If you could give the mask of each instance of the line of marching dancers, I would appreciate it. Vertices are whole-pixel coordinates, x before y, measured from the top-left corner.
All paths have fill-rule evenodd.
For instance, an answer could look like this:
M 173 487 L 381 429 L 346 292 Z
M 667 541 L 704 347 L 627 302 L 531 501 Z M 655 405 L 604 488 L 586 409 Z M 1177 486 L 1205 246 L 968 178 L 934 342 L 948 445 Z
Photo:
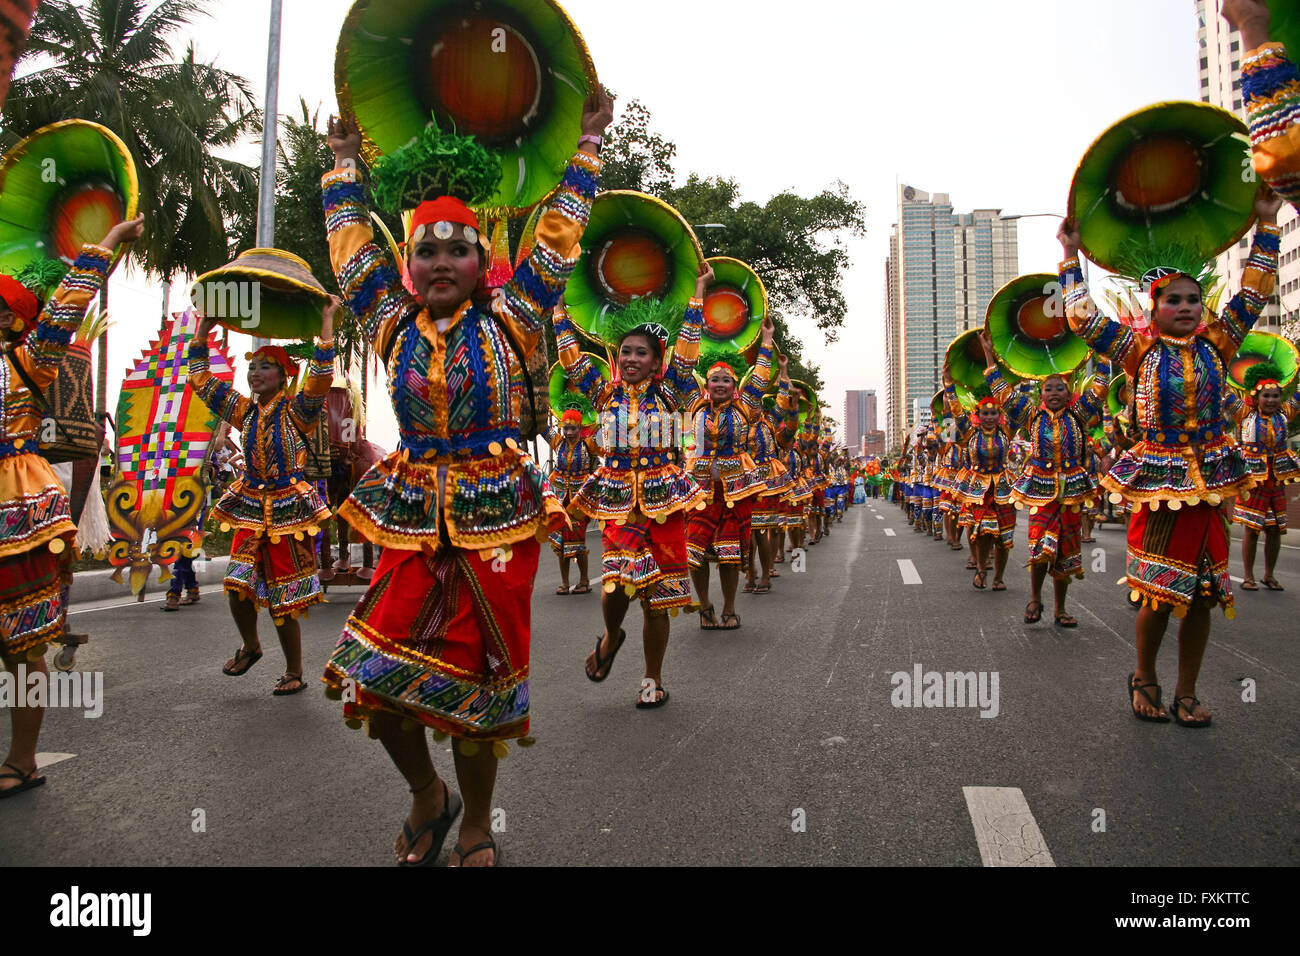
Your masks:
M 328 137 L 336 166 L 322 177 L 324 217 L 337 287 L 386 372 L 401 445 L 362 477 L 338 513 L 384 552 L 365 593 L 348 617 L 322 678 L 347 723 L 380 741 L 413 795 L 393 852 L 402 865 L 430 865 L 459 818 L 452 854 L 458 865 L 500 865 L 502 856 L 489 827 L 496 773 L 511 740 L 529 747 L 531 607 L 541 541 L 552 539 L 561 561 L 582 557 L 579 526 L 593 518 L 602 524 L 601 629 L 585 668 L 591 681 L 605 680 L 626 637 L 622 624 L 633 599 L 642 605 L 645 676 L 635 706 L 650 711 L 669 701 L 662 674 L 672 614 L 698 602 L 701 628 L 739 628 L 734 598 L 744 569 L 756 595 L 772 590 L 784 531 L 792 547 L 817 544 L 849 503 L 845 460 L 798 411 L 801 396 L 783 374 L 766 409 L 775 345 L 769 320 L 756 359 L 701 348 L 702 299 L 712 271 L 704 266 L 686 312 L 646 296 L 611 316 L 603 337 L 615 366 L 607 380 L 580 346 L 564 303 L 599 184 L 601 139 L 614 111 L 609 95 L 593 89 L 573 152 L 535 225 L 534 245 L 495 294 L 487 294 L 491 244 L 475 212 L 494 194 L 502 169 L 475 140 L 429 128 L 370 168 L 371 191 L 363 184 L 360 131 L 351 119 L 332 120 Z M 1029 509 L 1033 596 L 1024 618 L 1036 621 L 1044 609 L 1040 588 L 1050 573 L 1056 593 L 1055 621 L 1069 628 L 1065 589 L 1079 573 L 1083 513 L 1106 493 L 1129 506 L 1127 575 L 1137 612 L 1137 665 L 1124 687 L 1136 718 L 1206 728 L 1212 719 L 1195 691 L 1215 605 L 1232 613 L 1225 500 L 1236 499 L 1239 521 L 1266 534 L 1267 587 L 1285 514 L 1279 485 L 1298 475 L 1284 438 L 1298 407 L 1276 375 L 1256 380 L 1240 404 L 1224 388 L 1231 362 L 1273 290 L 1279 247 L 1278 196 L 1300 202 L 1300 77 L 1281 45 L 1267 43 L 1268 10 L 1260 0 L 1240 0 L 1250 54 L 1242 62 L 1257 167 L 1279 195 L 1263 189 L 1245 213 L 1258 219 L 1242 288 L 1217 316 L 1202 299 L 1214 283 L 1205 264 L 1170 246 L 1135 251 L 1131 272 L 1143 295 L 1144 330 L 1098 311 L 1080 269 L 1081 225 L 1067 219 L 1058 279 L 1065 317 L 1098 359 L 1095 381 L 1078 395 L 1068 374 L 1046 376 L 1037 392 L 1007 379 L 986 336 L 986 394 L 970 412 L 949 380 L 942 400 L 952 430 L 917 434 L 895 479 L 920 532 L 965 529 L 974 541 L 974 586 L 1002 589 L 1018 504 Z M 298 367 L 279 346 L 257 350 L 249 364 L 249 397 L 205 374 L 208 339 L 197 335 L 188 352 L 197 395 L 242 435 L 246 468 L 214 510 L 238 532 L 225 588 L 243 642 L 224 672 L 241 677 L 261 659 L 257 609 L 269 609 L 287 661 L 276 692 L 290 696 L 304 687 L 295 620 L 323 598 L 307 542 L 328 513 L 305 478 L 306 430 L 320 415 L 335 347 L 327 320 L 296 390 Z M 41 397 L 119 246 L 140 237 L 144 223 L 134 219 L 83 250 L 53 291 L 32 277 L 0 277 L 0 397 L 0 639 L 6 670 L 44 669 L 44 649 L 65 631 L 73 534 L 67 497 L 38 450 Z M 567 383 L 600 417 L 599 446 L 585 443 L 580 413 L 562 418 L 553 482 L 522 448 L 519 426 L 526 358 L 537 349 L 551 313 Z M 0 782 L 0 799 L 44 784 L 35 762 L 42 709 L 17 708 Z M 1088 439 L 1110 372 L 1123 369 L 1133 394 L 1126 422 L 1111 422 L 1114 462 L 1103 470 Z M 1180 618 L 1178 676 L 1168 712 L 1156 676 L 1156 655 L 1171 614 Z M 410 213 L 404 249 L 376 238 L 369 198 Z M 425 730 L 452 739 L 458 793 L 436 772 Z M 717 564 L 723 604 L 711 601 L 709 575 Z M 1017 429 L 1027 435 L 1019 468 L 1011 466 Z

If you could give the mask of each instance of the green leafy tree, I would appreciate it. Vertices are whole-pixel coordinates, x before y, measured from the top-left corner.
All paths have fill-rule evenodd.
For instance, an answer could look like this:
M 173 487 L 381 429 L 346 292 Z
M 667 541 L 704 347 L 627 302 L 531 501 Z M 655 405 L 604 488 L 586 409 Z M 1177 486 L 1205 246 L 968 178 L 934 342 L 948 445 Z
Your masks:
M 179 272 L 197 273 L 221 263 L 229 246 L 228 221 L 256 188 L 256 171 L 215 155 L 258 131 L 260 120 L 246 79 L 195 60 L 192 46 L 178 63 L 171 47 L 175 35 L 205 11 L 199 0 L 92 0 L 78 5 L 65 0 L 45 0 L 39 6 L 31 34 L 7 100 L 0 143 L 7 146 L 47 124 L 75 117 L 102 123 L 122 139 L 132 156 L 139 180 L 140 204 L 148 223 L 144 238 L 131 249 L 131 256 L 145 269 L 168 279 Z M 106 404 L 106 335 L 101 340 L 98 368 L 97 409 Z
M 634 99 L 627 104 L 618 120 L 607 133 L 601 152 L 602 169 L 601 176 L 601 189 L 632 189 L 659 196 L 672 187 L 675 177 L 674 161 L 676 154 L 676 145 L 649 130 L 650 112 L 640 101 Z

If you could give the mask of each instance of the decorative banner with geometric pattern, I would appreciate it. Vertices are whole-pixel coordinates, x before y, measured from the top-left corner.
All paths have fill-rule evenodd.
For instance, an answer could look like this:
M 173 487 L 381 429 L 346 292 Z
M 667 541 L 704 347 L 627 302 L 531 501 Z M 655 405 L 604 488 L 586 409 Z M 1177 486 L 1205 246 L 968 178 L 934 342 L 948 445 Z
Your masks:
M 113 579 L 122 584 L 122 571 L 129 568 L 131 593 L 140 594 L 153 564 L 159 565 L 164 582 L 171 577 L 169 567 L 178 556 L 196 554 L 203 537 L 199 522 L 208 490 L 201 469 L 211 453 L 217 418 L 187 386 L 188 369 L 185 354 L 197 325 L 197 314 L 191 310 L 173 315 L 171 323 L 128 372 L 122 384 L 117 407 L 117 443 L 114 478 L 106 499 L 113 540 L 109 550 L 109 563 L 118 569 Z M 229 357 L 213 333 L 209 341 L 211 374 L 232 383 L 235 373 Z

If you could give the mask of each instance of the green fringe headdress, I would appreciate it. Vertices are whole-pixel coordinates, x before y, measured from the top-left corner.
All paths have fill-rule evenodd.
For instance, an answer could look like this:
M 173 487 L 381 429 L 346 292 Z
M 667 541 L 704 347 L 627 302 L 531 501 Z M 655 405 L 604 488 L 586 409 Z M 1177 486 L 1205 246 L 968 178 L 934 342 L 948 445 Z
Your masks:
M 394 214 L 411 211 L 407 224 L 406 254 L 409 259 L 411 246 L 422 238 L 426 227 L 432 227 L 437 238 L 448 239 L 452 233 L 448 225 L 444 235 L 439 229 L 448 223 L 461 223 L 468 242 L 477 244 L 490 256 L 489 242 L 470 207 L 481 205 L 495 193 L 502 174 L 499 156 L 471 136 L 441 131 L 433 119 L 411 142 L 376 161 L 371 170 L 371 188 L 376 204 Z
M 737 385 L 741 382 L 749 370 L 749 366 L 741 353 L 734 349 L 724 345 L 709 345 L 701 350 L 696 367 L 696 373 L 703 378 L 707 379 L 713 366 L 720 363 L 730 368 Z
M 651 296 L 645 296 L 633 300 L 621 310 L 606 312 L 602 317 L 599 336 L 611 350 L 616 351 L 622 339 L 633 332 L 640 332 L 654 336 L 660 343 L 665 354 L 679 331 L 683 318 L 681 311 L 669 303 Z
M 1284 373 L 1275 363 L 1264 361 L 1250 366 L 1244 374 L 1243 379 L 1247 395 L 1247 400 L 1252 406 L 1258 402 L 1259 394 L 1262 389 L 1260 382 L 1269 381 L 1276 384 L 1280 388 Z
M 55 291 L 69 270 L 69 266 L 60 260 L 46 259 L 34 259 L 24 267 L 13 277 L 44 302 L 54 290 Z
M 1212 260 L 1208 262 L 1194 247 L 1177 243 L 1159 245 L 1134 238 L 1124 243 L 1117 257 L 1117 280 L 1140 291 L 1144 298 L 1145 307 L 1149 313 L 1154 311 L 1153 290 L 1157 290 L 1177 276 L 1184 276 L 1196 282 L 1201 289 L 1203 302 L 1210 312 L 1216 312 L 1221 291 Z

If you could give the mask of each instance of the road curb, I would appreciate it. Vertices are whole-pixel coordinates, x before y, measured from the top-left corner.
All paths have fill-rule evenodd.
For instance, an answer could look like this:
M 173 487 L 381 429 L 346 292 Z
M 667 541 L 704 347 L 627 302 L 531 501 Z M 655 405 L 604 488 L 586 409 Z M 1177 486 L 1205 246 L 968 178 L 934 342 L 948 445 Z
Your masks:
M 127 571 L 123 569 L 123 584 L 111 580 L 115 570 L 85 571 L 74 574 L 69 600 L 72 605 L 130 596 Z M 224 578 L 229 556 L 196 559 L 193 564 L 198 585 L 219 585 Z M 144 587 L 144 594 L 159 593 L 166 591 L 171 582 L 160 582 L 158 572 L 153 568 Z

